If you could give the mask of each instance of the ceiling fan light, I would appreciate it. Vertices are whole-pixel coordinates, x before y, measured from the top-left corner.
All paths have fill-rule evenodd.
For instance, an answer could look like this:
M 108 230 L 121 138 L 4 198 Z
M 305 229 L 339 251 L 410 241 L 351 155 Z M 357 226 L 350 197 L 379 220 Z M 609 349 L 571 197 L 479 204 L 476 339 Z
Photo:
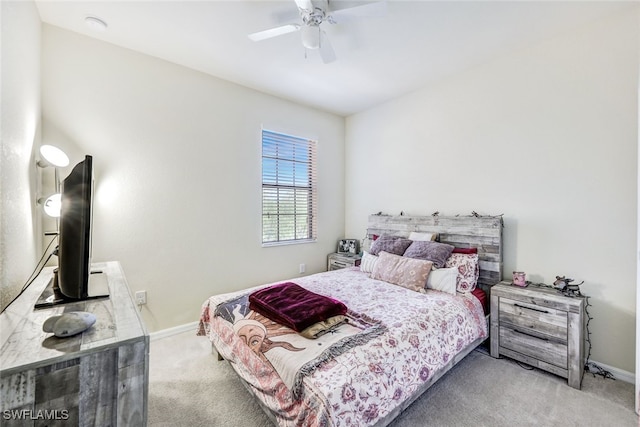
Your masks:
M 305 48 L 314 50 L 319 48 L 320 44 L 320 30 L 319 26 L 307 25 L 301 29 L 302 43 Z

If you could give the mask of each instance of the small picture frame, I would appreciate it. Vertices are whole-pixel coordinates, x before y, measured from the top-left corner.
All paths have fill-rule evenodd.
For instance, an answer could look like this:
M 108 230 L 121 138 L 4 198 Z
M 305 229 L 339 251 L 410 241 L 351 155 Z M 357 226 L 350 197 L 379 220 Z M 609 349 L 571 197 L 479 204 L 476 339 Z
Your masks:
M 359 241 L 356 239 L 342 239 L 338 241 L 338 248 L 337 252 L 340 253 L 350 254 L 355 255 L 359 253 Z

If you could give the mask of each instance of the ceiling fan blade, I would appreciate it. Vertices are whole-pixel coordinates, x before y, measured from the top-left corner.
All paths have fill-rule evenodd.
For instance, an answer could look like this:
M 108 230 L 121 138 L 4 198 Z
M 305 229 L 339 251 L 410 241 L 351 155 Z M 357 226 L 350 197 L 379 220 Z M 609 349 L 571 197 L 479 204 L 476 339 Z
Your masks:
M 319 53 L 322 59 L 325 64 L 332 62 L 336 60 L 336 56 L 335 52 L 326 35 L 323 30 L 320 34 L 320 38 Z
M 311 0 L 295 0 L 297 7 L 300 9 L 308 11 L 313 11 L 314 7 Z
M 289 24 L 265 30 L 250 34 L 247 36 L 253 41 L 259 41 L 274 37 L 285 34 L 297 31 L 300 29 L 300 25 L 296 24 Z
M 341 23 L 355 20 L 356 19 L 367 17 L 377 17 L 384 16 L 387 11 L 387 0 L 383 0 L 353 7 L 342 9 L 332 10 L 330 13 L 330 19 L 332 23 Z

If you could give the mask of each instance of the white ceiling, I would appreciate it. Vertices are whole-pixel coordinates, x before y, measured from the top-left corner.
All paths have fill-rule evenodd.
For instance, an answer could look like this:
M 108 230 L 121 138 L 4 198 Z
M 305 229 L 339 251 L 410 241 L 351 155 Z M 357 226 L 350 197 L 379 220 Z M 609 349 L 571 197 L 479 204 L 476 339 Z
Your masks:
M 150 55 L 268 93 L 345 116 L 366 109 L 414 90 L 439 79 L 620 10 L 635 2 L 597 1 L 532 1 L 409 1 L 389 0 L 385 16 L 364 18 L 354 22 L 332 25 L 326 22 L 322 25 L 337 55 L 336 62 L 324 64 L 316 51 L 305 51 L 301 44 L 300 33 L 292 33 L 259 42 L 249 41 L 247 34 L 284 24 L 301 23 L 294 0 L 266 1 L 79 1 L 40 0 L 36 2 L 43 22 Z M 85 24 L 84 17 L 97 16 L 108 23 L 107 32 L 94 32 Z M 330 6 L 337 9 L 364 3 L 344 0 L 331 0 Z

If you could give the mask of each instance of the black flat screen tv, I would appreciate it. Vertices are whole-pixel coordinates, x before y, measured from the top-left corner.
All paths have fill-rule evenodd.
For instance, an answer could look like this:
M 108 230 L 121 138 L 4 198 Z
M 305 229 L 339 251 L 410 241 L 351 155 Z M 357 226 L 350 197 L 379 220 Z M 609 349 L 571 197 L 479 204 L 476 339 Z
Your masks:
M 86 299 L 88 295 L 88 286 L 91 264 L 91 231 L 93 187 L 93 156 L 87 155 L 84 160 L 76 165 L 68 176 L 62 183 L 61 212 L 59 230 L 58 253 L 58 286 L 63 296 L 72 299 Z
M 77 164 L 62 182 L 61 189 L 61 208 L 57 247 L 58 267 L 54 271 L 53 278 L 35 305 L 35 309 L 55 305 L 91 299 L 108 297 L 108 289 L 96 289 L 90 294 L 89 281 L 91 273 L 91 263 L 93 188 L 94 179 L 93 172 L 93 157 L 87 154 L 84 160 Z

